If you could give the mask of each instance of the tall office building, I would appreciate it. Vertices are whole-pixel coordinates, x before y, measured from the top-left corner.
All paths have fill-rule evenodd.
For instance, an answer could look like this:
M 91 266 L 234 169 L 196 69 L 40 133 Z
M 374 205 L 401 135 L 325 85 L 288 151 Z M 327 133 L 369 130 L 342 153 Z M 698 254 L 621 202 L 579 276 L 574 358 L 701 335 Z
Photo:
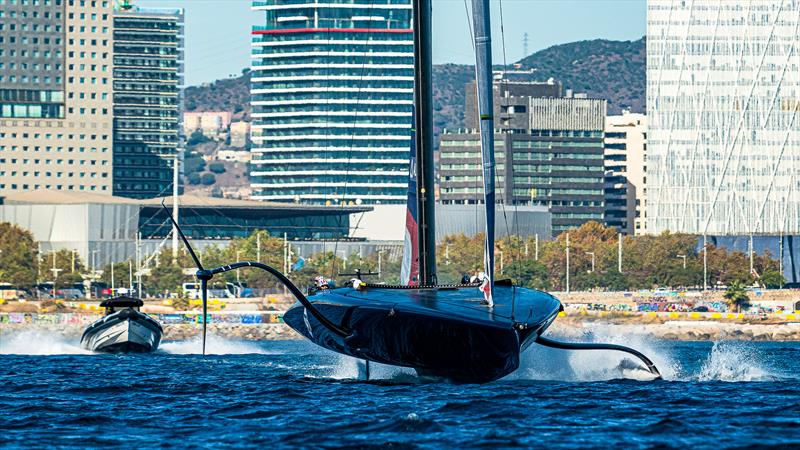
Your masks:
M 112 4 L 111 0 L 33 0 L 12 2 L 8 0 L 0 2 L 0 196 L 40 188 L 93 192 L 111 195 L 112 171 Z
M 413 96 L 413 39 L 410 0 L 327 0 L 323 2 L 283 2 L 268 0 L 253 2 L 253 10 L 264 11 L 265 25 L 252 30 L 252 141 L 251 184 L 254 199 L 311 203 L 405 203 Z
M 114 58 L 113 62 L 114 120 L 113 195 L 138 198 L 149 198 L 172 194 L 174 164 L 182 156 L 182 98 L 181 90 L 183 83 L 183 9 L 148 9 L 136 7 L 117 7 L 114 13 Z
M 646 234 L 645 219 L 646 191 L 645 187 L 646 175 L 645 163 L 646 159 L 646 115 L 623 111 L 622 115 L 606 116 L 604 144 L 605 185 L 604 190 L 605 224 L 616 228 L 621 232 L 627 234 Z
M 515 82 L 495 79 L 495 126 L 498 131 L 495 137 L 496 179 L 497 200 L 507 205 L 541 205 L 549 207 L 552 217 L 552 232 L 557 234 L 591 220 L 602 222 L 604 217 L 604 188 L 603 141 L 606 100 L 568 97 L 561 97 L 561 86 L 555 82 L 545 83 Z M 476 114 L 473 106 L 474 85 L 468 85 L 465 121 L 469 129 L 455 132 L 448 131 L 442 135 L 440 145 L 440 201 L 445 204 L 466 204 L 482 202 L 482 181 L 480 145 Z
M 648 0 L 647 60 L 648 155 L 647 168 L 647 232 L 659 233 L 665 230 L 713 235 L 800 234 L 800 59 L 798 44 L 800 2 L 792 0 L 751 1 L 739 0 Z

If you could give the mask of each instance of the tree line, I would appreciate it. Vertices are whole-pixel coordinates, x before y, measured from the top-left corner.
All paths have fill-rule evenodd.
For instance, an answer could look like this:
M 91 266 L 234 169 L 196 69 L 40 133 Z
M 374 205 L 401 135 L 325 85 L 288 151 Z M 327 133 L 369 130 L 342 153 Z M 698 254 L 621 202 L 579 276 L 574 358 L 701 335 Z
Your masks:
M 531 238 L 507 237 L 496 242 L 496 279 L 510 278 L 520 285 L 545 290 L 566 290 L 567 247 L 566 242 L 569 233 L 570 289 L 576 291 L 599 289 L 619 291 L 662 287 L 679 288 L 702 287 L 704 283 L 703 252 L 695 235 L 666 232 L 660 235 L 624 236 L 622 244 L 622 271 L 619 271 L 617 231 L 594 221 L 548 241 Z M 56 281 L 57 287 L 65 287 L 92 277 L 91 268 L 72 251 L 64 250 L 39 254 L 38 246 L 30 232 L 8 223 L 0 223 L 0 283 L 10 283 L 18 288 L 29 289 L 38 283 Z M 289 277 L 301 288 L 311 285 L 316 276 L 324 276 L 341 286 L 351 277 L 340 273 L 351 273 L 356 269 L 382 273 L 369 279 L 374 282 L 399 283 L 400 253 L 372 253 L 363 257 L 355 253 L 343 259 L 334 250 L 305 257 L 291 256 Z M 768 254 L 754 256 L 753 266 L 755 274 L 750 271 L 749 255 L 709 245 L 707 249 L 708 286 L 738 284 L 749 285 L 757 283 L 769 288 L 781 287 L 784 282 L 777 259 Z M 284 241 L 263 231 L 258 231 L 247 237 L 232 239 L 226 247 L 209 246 L 198 253 L 205 267 L 214 267 L 240 260 L 256 260 L 280 269 L 284 264 Z M 483 266 L 483 236 L 450 235 L 442 239 L 437 248 L 438 282 L 455 283 Z M 143 266 L 148 268 L 142 278 L 145 293 L 177 292 L 184 282 L 194 281 L 184 270 L 195 266 L 183 247 L 174 260 L 171 248 L 163 248 L 155 255 L 151 255 Z M 98 280 L 110 286 L 113 276 L 117 286 L 127 286 L 132 262 L 127 261 L 96 268 L 102 273 Z M 268 273 L 257 269 L 242 269 L 239 278 L 253 288 L 268 289 L 281 287 Z M 227 272 L 212 280 L 218 283 L 237 281 L 236 272 Z

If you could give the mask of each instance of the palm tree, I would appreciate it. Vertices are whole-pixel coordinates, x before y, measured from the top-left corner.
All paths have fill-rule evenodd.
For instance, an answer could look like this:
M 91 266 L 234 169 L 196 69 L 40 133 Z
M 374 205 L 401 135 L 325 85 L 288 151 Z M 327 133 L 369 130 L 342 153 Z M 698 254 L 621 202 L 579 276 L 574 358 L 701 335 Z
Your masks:
M 737 312 L 741 312 L 743 308 L 747 308 L 750 306 L 749 297 L 744 284 L 738 281 L 734 281 L 729 284 L 724 296 L 729 306 Z

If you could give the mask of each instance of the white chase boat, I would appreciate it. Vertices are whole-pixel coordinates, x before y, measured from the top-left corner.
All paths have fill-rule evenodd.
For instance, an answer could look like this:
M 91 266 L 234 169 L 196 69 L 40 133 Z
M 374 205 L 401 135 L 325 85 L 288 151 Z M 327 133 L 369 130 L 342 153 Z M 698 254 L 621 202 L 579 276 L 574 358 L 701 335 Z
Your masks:
M 116 297 L 102 302 L 100 306 L 106 308 L 106 314 L 103 318 L 92 323 L 84 332 L 81 339 L 81 346 L 89 351 L 115 353 L 139 353 L 152 352 L 157 349 L 162 337 L 163 329 L 158 322 L 139 310 L 144 303 L 141 299 L 126 297 Z

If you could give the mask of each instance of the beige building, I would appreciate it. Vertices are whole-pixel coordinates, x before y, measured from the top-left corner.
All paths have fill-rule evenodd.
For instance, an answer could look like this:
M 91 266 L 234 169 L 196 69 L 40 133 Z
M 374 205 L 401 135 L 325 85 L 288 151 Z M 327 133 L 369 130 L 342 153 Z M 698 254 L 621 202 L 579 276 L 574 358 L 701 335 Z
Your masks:
M 647 145 L 646 116 L 642 114 L 635 114 L 624 111 L 622 115 L 606 117 L 604 152 L 604 161 L 606 172 L 606 224 L 617 227 L 628 234 L 646 234 L 646 151 Z
M 112 194 L 112 150 L 113 132 L 112 77 L 113 1 L 54 0 L 35 7 L 20 2 L 0 4 L 0 28 L 4 38 L 0 44 L 0 131 L 0 197 L 22 191 L 45 189 L 72 191 L 89 191 L 107 195 Z
M 232 113 L 227 111 L 213 111 L 209 112 L 185 112 L 183 115 L 183 121 L 184 133 L 189 136 L 196 131 L 199 130 L 206 136 L 210 138 L 216 138 L 226 133 L 231 125 L 232 117 Z
M 233 122 L 230 126 L 230 146 L 244 148 L 248 146 L 251 127 L 249 122 L 240 121 L 238 122 Z

